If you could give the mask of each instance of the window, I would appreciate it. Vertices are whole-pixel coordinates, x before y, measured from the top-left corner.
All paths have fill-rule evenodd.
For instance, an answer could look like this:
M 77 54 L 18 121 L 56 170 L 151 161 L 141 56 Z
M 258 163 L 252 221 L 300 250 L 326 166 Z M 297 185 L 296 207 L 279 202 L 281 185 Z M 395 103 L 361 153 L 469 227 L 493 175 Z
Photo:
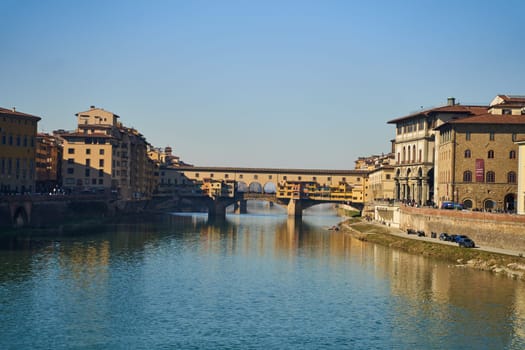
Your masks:
M 517 139 L 517 134 L 516 133 L 512 133 L 512 140 L 514 143 Z
M 103 185 L 103 179 L 99 179 L 98 182 L 99 185 Z
M 283 180 L 287 181 L 285 180 L 287 180 L 287 176 L 283 176 Z
M 104 159 L 100 159 L 99 162 L 99 167 L 104 167 Z
M 97 179 L 93 178 L 91 181 L 92 184 L 95 185 L 96 185 L 97 181 Z
M 87 148 L 86 150 L 86 154 L 89 154 L 87 155 L 91 154 L 91 149 Z
M 301 181 L 302 179 L 302 177 L 300 176 L 298 176 L 298 181 Z
M 467 170 L 463 174 L 463 182 L 472 182 L 472 172 Z
M 490 132 L 489 135 L 489 137 L 490 141 L 494 141 L 495 137 L 495 136 L 494 132 Z
M 386 174 L 386 179 L 389 180 L 391 179 L 391 175 L 390 174 Z
M 490 159 L 494 158 L 494 152 L 493 150 L 489 150 L 488 153 L 487 157 Z
M 515 184 L 516 182 L 516 173 L 512 171 L 507 174 L 507 182 L 511 184 Z
M 495 181 L 495 173 L 492 171 L 488 171 L 486 174 L 486 182 L 489 183 L 494 183 Z
M 69 174 L 73 174 L 74 172 L 74 168 L 67 168 L 67 173 Z
M 100 177 L 104 177 L 104 173 L 103 169 L 100 169 L 99 172 L 98 176 Z
M 68 154 L 74 154 L 75 153 L 75 149 L 73 148 L 68 148 Z
M 90 159 L 86 159 L 86 164 L 85 164 L 88 168 L 90 165 Z
M 509 158 L 511 159 L 515 159 L 516 157 L 516 151 L 512 150 L 509 152 Z
M 104 149 L 100 149 L 99 152 L 100 155 L 104 155 Z
M 200 174 L 198 173 L 196 173 L 195 176 L 197 178 L 199 178 Z
M 74 164 L 74 158 L 68 158 L 67 163 L 70 164 Z
M 422 162 L 422 151 L 420 148 L 419 153 L 419 162 Z
M 466 151 L 465 149 L 464 156 L 466 158 L 471 158 L 471 152 L 468 148 Z
M 86 169 L 85 170 L 85 177 L 89 177 L 90 175 L 90 169 L 88 168 Z
M 467 131 L 465 136 L 467 141 L 470 141 L 471 139 L 471 132 L 469 131 Z

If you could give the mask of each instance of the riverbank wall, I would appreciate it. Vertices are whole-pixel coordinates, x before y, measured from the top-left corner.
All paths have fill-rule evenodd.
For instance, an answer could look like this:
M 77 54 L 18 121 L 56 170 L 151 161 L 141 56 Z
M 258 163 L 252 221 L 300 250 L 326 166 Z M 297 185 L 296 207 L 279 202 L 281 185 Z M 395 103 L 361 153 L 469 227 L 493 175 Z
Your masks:
M 432 232 L 440 233 L 445 232 L 451 234 L 460 234 L 467 235 L 473 239 L 477 244 L 499 248 L 525 251 L 525 216 L 513 214 L 495 213 L 425 208 L 418 208 L 406 206 L 399 206 L 399 229 L 404 230 L 410 229 L 423 230 L 428 235 Z
M 20 227 L 31 228 L 49 228 L 71 223 L 79 223 L 87 221 L 91 221 L 100 222 L 117 216 L 130 215 L 135 215 L 144 211 L 150 201 L 146 200 L 124 201 L 105 198 L 71 198 L 66 196 L 53 198 L 46 198 L 26 196 L 13 196 L 8 198 L 4 198 L 0 203 L 0 229 L 8 229 Z

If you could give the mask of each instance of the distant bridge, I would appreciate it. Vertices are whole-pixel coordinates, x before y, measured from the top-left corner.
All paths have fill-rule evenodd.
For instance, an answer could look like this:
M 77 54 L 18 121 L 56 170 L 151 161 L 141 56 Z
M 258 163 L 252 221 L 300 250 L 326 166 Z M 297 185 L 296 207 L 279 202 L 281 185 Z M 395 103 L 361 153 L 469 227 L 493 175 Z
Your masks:
M 349 204 L 361 211 L 367 198 L 368 178 L 368 170 L 338 170 L 304 169 L 245 168 L 227 167 L 200 167 L 183 167 L 163 170 L 176 172 L 184 179 L 191 182 L 201 184 L 204 192 L 216 200 L 216 208 L 208 210 L 219 215 L 224 215 L 226 205 L 236 204 L 236 212 L 242 213 L 246 211 L 246 201 L 256 199 L 274 202 L 288 206 L 288 215 L 293 216 L 302 216 L 302 210 L 314 205 L 324 203 L 344 203 Z

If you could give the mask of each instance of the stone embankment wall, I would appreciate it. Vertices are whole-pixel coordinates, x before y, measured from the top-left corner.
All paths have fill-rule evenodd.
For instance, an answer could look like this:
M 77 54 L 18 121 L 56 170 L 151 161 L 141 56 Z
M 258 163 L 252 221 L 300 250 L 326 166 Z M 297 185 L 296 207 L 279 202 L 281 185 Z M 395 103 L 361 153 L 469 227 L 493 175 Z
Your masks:
M 444 232 L 451 234 L 462 234 L 467 235 L 474 240 L 476 244 L 525 252 L 525 216 L 513 214 L 506 214 L 437 209 L 405 207 L 400 207 L 400 221 L 399 228 L 403 230 L 410 228 L 418 230 L 424 230 L 427 235 L 431 232 L 439 233 Z

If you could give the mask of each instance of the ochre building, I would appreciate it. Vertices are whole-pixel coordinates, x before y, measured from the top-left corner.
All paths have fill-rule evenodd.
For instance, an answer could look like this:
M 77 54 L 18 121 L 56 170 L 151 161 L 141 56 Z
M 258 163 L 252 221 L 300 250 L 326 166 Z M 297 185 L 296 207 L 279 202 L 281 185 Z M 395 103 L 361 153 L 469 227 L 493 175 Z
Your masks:
M 35 140 L 37 133 L 37 124 L 41 117 L 19 112 L 14 109 L 10 109 L 0 108 L 0 193 L 19 193 L 34 192 L 35 188 Z

